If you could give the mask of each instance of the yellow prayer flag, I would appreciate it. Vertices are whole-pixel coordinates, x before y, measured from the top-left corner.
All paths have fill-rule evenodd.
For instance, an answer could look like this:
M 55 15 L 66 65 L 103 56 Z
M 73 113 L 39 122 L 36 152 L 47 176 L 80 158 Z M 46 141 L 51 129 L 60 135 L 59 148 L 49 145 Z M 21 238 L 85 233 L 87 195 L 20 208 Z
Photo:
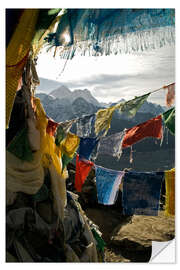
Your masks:
M 167 216 L 171 215 L 175 215 L 175 168 L 172 169 L 167 171 L 165 171 L 165 176 L 166 194 L 165 213 Z
M 110 125 L 112 118 L 113 113 L 116 108 L 116 106 L 112 106 L 112 107 L 106 109 L 102 109 L 100 110 L 96 113 L 95 130 L 96 135 L 98 135 L 100 131 L 105 130 L 104 136 L 105 135 L 106 135 L 108 131 L 108 130 L 110 127 Z
M 67 156 L 71 158 L 72 157 L 74 156 L 75 152 L 77 149 L 79 145 L 80 139 L 78 136 L 69 132 L 66 137 L 65 140 L 64 138 L 60 145 L 62 153 L 67 155 Z
M 43 167 L 45 167 L 49 168 L 52 162 L 56 170 L 62 177 L 67 178 L 67 174 L 66 170 L 64 170 L 62 175 L 61 171 L 62 173 L 62 168 L 61 151 L 59 147 L 55 144 L 55 140 L 54 136 L 49 135 L 46 131 L 48 120 L 46 116 L 46 114 L 42 105 L 39 98 L 34 98 L 34 102 L 36 115 L 36 127 L 40 132 L 40 137 L 41 141 L 40 145 L 40 149 L 42 153 L 42 160 L 41 160 Z
M 39 13 L 39 9 L 25 9 L 22 14 L 19 22 L 8 45 L 6 52 L 6 126 L 8 129 L 8 126 L 13 105 L 19 80 L 22 74 L 24 66 L 26 62 L 32 39 L 35 32 L 35 27 Z

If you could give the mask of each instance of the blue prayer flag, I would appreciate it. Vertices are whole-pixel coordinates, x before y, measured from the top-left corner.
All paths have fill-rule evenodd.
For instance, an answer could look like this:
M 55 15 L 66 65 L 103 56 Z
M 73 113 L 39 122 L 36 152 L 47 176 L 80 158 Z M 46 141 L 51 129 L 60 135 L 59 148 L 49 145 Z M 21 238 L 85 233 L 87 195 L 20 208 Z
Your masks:
M 125 216 L 126 215 L 134 215 L 132 214 L 141 215 L 147 215 L 154 216 L 158 215 L 159 203 L 160 198 L 161 186 L 164 176 L 164 172 L 126 172 L 124 176 L 123 186 L 123 190 L 122 203 Z
M 80 138 L 79 153 L 79 158 L 81 159 L 85 159 L 89 160 L 90 157 L 93 150 L 97 144 L 99 140 L 100 139 L 94 138 Z
M 105 205 L 110 205 L 114 204 L 118 194 L 119 188 L 119 186 L 121 182 L 122 177 L 124 176 L 124 172 L 122 171 L 117 171 L 105 168 L 98 166 L 95 165 L 96 175 L 96 184 L 97 192 L 98 202 Z

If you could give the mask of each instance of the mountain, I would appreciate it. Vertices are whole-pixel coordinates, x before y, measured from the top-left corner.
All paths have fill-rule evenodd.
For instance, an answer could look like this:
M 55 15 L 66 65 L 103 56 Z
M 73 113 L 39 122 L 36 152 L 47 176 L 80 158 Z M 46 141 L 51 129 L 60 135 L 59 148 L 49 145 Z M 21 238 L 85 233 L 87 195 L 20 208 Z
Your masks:
M 98 109 L 98 107 L 91 103 L 87 102 L 84 98 L 80 97 L 79 97 L 73 101 L 72 105 L 72 109 L 73 113 L 75 116 L 76 117 L 81 117 L 82 115 L 91 114 L 95 113 Z
M 51 92 L 50 91 L 50 95 L 54 96 L 55 97 L 60 99 L 65 98 L 70 98 L 72 96 L 72 92 L 65 86 L 63 85 L 59 87 Z
M 65 98 L 69 98 L 73 101 L 80 97 L 84 99 L 88 102 L 96 106 L 100 106 L 100 103 L 92 96 L 91 92 L 87 89 L 81 90 L 82 89 L 77 89 L 73 91 L 71 91 L 65 86 L 63 85 L 59 87 L 51 92 L 50 91 L 50 95 L 54 96 L 55 97 L 60 99 Z
M 92 95 L 88 89 L 80 90 L 82 89 L 77 89 L 71 92 L 66 86 L 62 85 L 56 89 L 52 91 L 48 94 L 42 93 L 37 93 L 36 96 L 40 98 L 45 109 L 48 115 L 56 121 L 62 121 L 69 120 L 76 117 L 80 117 L 85 114 L 89 114 L 97 112 L 98 109 L 112 106 L 118 103 L 124 102 L 126 100 L 122 99 L 115 103 L 103 104 L 99 103 Z M 119 119 L 123 120 L 123 119 L 127 121 L 128 124 L 129 120 L 133 125 L 147 120 L 150 118 L 160 114 L 164 112 L 165 108 L 159 105 L 149 102 L 145 101 L 144 103 L 138 111 L 134 118 L 129 118 L 126 113 L 122 113 L 116 110 L 113 115 L 113 119 Z
M 145 101 L 143 105 L 140 107 L 139 112 L 147 113 L 150 112 L 153 114 L 157 115 L 162 113 L 166 110 L 167 110 L 166 106 L 165 108 L 157 104 Z
M 87 101 L 83 98 L 79 97 L 74 100 L 70 97 L 66 96 L 60 99 L 53 96 L 42 93 L 38 93 L 37 95 L 36 93 L 36 97 L 39 97 L 48 116 L 55 120 L 55 121 L 60 122 L 72 119 L 78 117 L 83 116 L 81 115 L 95 113 L 99 108 L 99 107 Z
M 40 84 L 37 88 L 37 93 L 42 95 L 41 96 L 41 100 L 42 99 L 44 94 L 52 95 L 53 97 L 61 99 L 68 98 L 66 99 L 71 99 L 71 103 L 78 98 L 81 97 L 88 102 L 96 106 L 100 107 L 104 107 L 104 108 L 112 106 L 118 103 L 126 101 L 124 100 L 126 99 L 122 99 L 117 102 L 102 103 L 98 102 L 96 98 L 92 96 L 91 92 L 87 89 L 81 90 L 83 89 L 76 89 L 72 91 L 67 87 L 59 82 L 56 81 L 43 78 L 40 78 Z M 155 115 L 157 115 L 167 110 L 167 108 L 163 106 L 161 106 L 157 104 L 145 101 L 143 105 L 141 107 L 139 111 L 139 112 L 146 113 L 151 112 Z M 126 115 L 121 114 L 120 117 L 127 118 Z M 65 104 L 67 103 L 66 101 Z
M 37 94 L 46 94 L 51 95 L 55 97 L 60 99 L 65 98 L 70 98 L 73 102 L 76 98 L 80 97 L 84 98 L 86 101 L 91 103 L 95 105 L 100 107 L 101 105 L 97 100 L 96 98 L 92 96 L 91 92 L 87 89 L 76 89 L 73 91 L 72 91 L 67 87 L 59 82 L 56 81 L 43 78 L 40 78 L 40 84 L 37 88 Z
M 74 100 L 79 97 L 82 97 L 83 98 L 90 103 L 96 106 L 99 106 L 100 108 L 100 104 L 97 100 L 97 99 L 92 96 L 91 92 L 87 89 L 81 90 L 82 89 L 77 89 L 72 92 L 72 96 L 74 99 Z

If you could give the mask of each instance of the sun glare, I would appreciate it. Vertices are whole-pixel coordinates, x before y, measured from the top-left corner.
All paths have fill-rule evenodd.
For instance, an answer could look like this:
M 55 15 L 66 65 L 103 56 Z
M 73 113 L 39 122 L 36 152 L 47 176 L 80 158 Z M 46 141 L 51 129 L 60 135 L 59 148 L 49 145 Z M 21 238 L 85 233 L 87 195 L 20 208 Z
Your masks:
M 70 34 L 65 33 L 63 36 L 65 40 L 66 43 L 69 43 L 71 39 L 69 35 Z

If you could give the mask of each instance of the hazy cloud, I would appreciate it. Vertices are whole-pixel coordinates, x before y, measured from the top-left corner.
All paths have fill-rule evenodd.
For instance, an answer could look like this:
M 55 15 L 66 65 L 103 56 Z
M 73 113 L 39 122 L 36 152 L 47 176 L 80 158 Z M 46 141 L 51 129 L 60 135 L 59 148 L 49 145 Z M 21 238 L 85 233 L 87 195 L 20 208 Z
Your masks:
M 130 99 L 161 87 L 166 84 L 171 83 L 175 81 L 175 56 L 174 47 L 168 47 L 150 52 L 141 53 L 134 55 L 122 55 L 115 57 L 98 58 L 96 62 L 92 57 L 86 58 L 80 58 L 70 61 L 58 81 L 66 86 L 71 90 L 88 88 L 98 100 L 102 102 L 112 102 L 120 100 L 121 98 Z M 152 95 L 147 99 L 157 103 L 164 104 L 164 92 L 162 91 Z M 39 71 L 43 69 L 39 67 Z

